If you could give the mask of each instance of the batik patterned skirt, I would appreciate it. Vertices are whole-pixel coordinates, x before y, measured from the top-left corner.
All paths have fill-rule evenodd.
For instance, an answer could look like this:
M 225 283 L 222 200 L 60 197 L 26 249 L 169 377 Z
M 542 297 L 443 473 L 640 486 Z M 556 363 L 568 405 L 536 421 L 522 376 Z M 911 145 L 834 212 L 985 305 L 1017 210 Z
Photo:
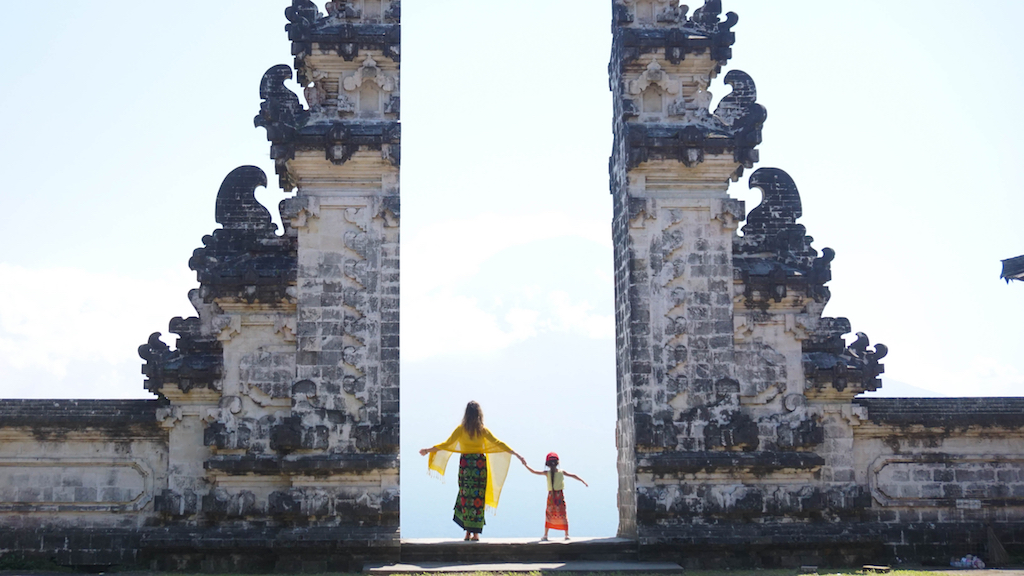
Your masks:
M 487 479 L 487 460 L 485 454 L 463 454 L 460 459 L 459 474 L 458 480 L 459 490 L 454 509 L 454 522 L 464 529 L 472 533 L 481 533 L 485 524 L 484 513 Z
M 568 530 L 568 526 L 565 501 L 562 490 L 550 490 L 548 496 L 546 510 L 545 529 Z

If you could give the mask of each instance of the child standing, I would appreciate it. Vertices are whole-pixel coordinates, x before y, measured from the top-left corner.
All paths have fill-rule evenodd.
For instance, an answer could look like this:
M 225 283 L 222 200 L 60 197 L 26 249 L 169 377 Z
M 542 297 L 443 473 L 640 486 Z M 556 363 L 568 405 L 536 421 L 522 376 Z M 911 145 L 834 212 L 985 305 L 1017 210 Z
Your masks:
M 549 469 L 545 472 L 538 471 L 526 466 L 531 473 L 546 476 L 548 491 L 544 534 L 542 541 L 548 541 L 548 533 L 550 529 L 561 530 L 565 531 L 565 540 L 570 540 L 569 534 L 565 503 L 563 493 L 565 476 L 578 480 L 588 486 L 583 479 L 573 474 L 558 470 L 559 458 L 553 451 L 546 456 L 545 466 Z

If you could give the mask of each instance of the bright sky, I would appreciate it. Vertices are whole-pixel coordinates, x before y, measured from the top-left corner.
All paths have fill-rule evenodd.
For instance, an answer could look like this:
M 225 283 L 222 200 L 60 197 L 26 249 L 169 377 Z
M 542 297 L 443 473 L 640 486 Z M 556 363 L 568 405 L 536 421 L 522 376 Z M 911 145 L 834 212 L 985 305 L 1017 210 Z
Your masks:
M 607 0 L 406 0 L 403 10 L 402 318 L 403 537 L 457 535 L 449 519 L 457 483 L 427 479 L 425 462 L 414 450 L 446 439 L 469 399 L 481 401 L 491 430 L 539 466 L 548 450 L 560 452 L 564 468 L 589 480 L 566 488 L 570 519 L 576 535 L 612 535 L 615 529 L 613 298 L 607 160 L 611 144 L 611 100 L 607 85 L 610 9 Z M 829 316 L 848 316 L 857 330 L 889 346 L 887 393 L 923 395 L 1019 395 L 1024 388 L 1020 327 L 1024 322 L 1024 284 L 1003 285 L 999 260 L 1024 254 L 1024 196 L 1016 189 L 1018 156 L 1024 149 L 1023 3 L 1007 0 L 987 4 L 984 15 L 963 2 L 924 0 L 838 2 L 725 0 L 725 8 L 740 14 L 732 68 L 749 72 L 768 111 L 759 165 L 787 169 L 802 190 L 803 220 L 817 247 L 836 249 Z M 293 62 L 283 26 L 286 0 L 192 0 L 168 3 L 104 0 L 43 11 L 30 2 L 0 4 L 0 104 L 5 111 L 0 153 L 7 168 L 3 192 L 8 231 L 0 266 L 0 397 L 145 398 L 136 350 L 153 330 L 165 332 L 170 317 L 195 315 L 185 296 L 197 283 L 186 261 L 214 227 L 214 198 L 222 178 L 237 165 L 255 164 L 274 174 L 263 129 L 253 129 L 260 77 L 273 64 Z M 490 519 L 485 536 L 536 536 L 542 531 L 544 484 L 514 467 L 496 517 Z M 751 208 L 760 200 L 743 179 L 730 190 Z M 274 184 L 257 196 L 272 209 L 285 196 Z M 727 93 L 722 74 L 711 88 L 717 99 Z

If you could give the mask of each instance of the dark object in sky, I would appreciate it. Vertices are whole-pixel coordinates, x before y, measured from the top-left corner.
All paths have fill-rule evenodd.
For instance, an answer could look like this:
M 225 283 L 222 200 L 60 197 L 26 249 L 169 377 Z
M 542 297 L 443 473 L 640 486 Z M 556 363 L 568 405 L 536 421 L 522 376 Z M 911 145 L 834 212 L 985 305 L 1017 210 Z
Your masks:
M 1001 277 L 1008 283 L 1011 279 L 1020 280 L 1024 280 L 1024 255 L 1018 257 L 1002 260 L 1003 266 Z

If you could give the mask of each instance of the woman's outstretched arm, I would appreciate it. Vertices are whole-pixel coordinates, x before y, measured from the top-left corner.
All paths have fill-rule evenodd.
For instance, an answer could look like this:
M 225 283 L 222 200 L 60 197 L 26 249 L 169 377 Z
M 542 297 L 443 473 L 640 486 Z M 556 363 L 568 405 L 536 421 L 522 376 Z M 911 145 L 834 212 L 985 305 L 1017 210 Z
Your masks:
M 422 457 L 430 453 L 435 453 L 442 447 L 449 447 L 454 445 L 459 437 L 462 429 L 461 425 L 456 428 L 448 439 L 443 443 L 427 448 L 421 449 L 419 452 Z
M 581 482 L 586 486 L 589 487 L 589 486 L 583 479 L 576 475 L 563 471 L 564 476 L 570 477 L 575 479 Z
M 528 467 L 524 458 L 513 449 L 503 442 L 497 439 L 490 430 L 485 427 L 483 430 L 484 438 L 489 442 L 493 444 L 503 451 L 507 452 L 519 459 L 524 466 Z

